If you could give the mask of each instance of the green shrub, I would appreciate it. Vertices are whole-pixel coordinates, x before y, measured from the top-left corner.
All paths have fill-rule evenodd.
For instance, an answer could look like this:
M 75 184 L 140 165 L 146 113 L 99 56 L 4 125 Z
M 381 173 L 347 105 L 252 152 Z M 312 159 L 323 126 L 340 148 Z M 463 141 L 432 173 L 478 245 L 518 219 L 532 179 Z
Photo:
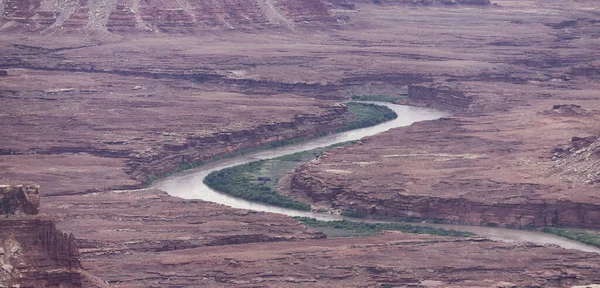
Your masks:
M 393 230 L 408 233 L 427 234 L 441 236 L 468 237 L 475 236 L 475 234 L 468 232 L 459 231 L 423 226 L 412 225 L 400 222 L 388 223 L 377 223 L 357 222 L 345 220 L 331 221 L 323 221 L 307 217 L 292 217 L 310 227 L 317 229 L 322 228 L 324 233 L 329 235 L 333 234 L 332 231 L 326 229 L 333 229 L 344 230 L 349 232 L 345 234 L 335 233 L 336 236 L 342 235 L 345 236 L 366 236 L 379 234 L 385 230 Z M 330 234 L 326 233 L 329 231 Z
M 256 202 L 259 202 L 281 207 L 307 211 L 311 211 L 311 206 L 305 203 L 299 202 L 288 197 L 280 194 L 267 184 L 266 181 L 258 181 L 258 178 L 253 178 L 249 172 L 260 170 L 266 160 L 262 160 L 232 167 L 210 173 L 203 181 L 206 185 L 214 189 L 237 197 Z
M 387 107 L 379 105 L 363 103 L 350 102 L 346 104 L 349 110 L 357 119 L 357 120 L 346 124 L 340 131 L 344 131 L 356 129 L 373 126 L 393 119 L 396 119 L 398 116 L 394 111 Z
M 346 217 L 361 218 L 365 218 L 366 215 L 362 212 L 354 209 L 349 209 L 345 210 L 340 213 L 341 215 Z
M 545 227 L 541 229 L 542 232 L 554 234 L 563 237 L 596 247 L 600 247 L 600 232 L 595 232 L 577 229 L 572 229 L 549 227 Z

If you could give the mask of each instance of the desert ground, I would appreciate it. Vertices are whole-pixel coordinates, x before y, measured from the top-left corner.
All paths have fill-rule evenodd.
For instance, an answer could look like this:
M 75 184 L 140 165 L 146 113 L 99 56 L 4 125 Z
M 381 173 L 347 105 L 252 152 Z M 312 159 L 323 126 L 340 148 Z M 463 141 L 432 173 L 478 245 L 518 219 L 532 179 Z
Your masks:
M 326 208 L 359 210 L 374 218 L 409 218 L 421 221 L 528 228 L 549 226 L 600 229 L 600 53 L 600 3 L 594 0 L 379 0 L 257 0 L 253 1 L 153 0 L 0 0 L 0 184 L 40 184 L 40 215 L 0 219 L 0 241 L 0 260 L 12 267 L 0 270 L 0 287 L 174 287 L 567 287 L 600 283 L 600 255 L 540 244 L 496 242 L 480 238 L 454 238 L 387 232 L 379 236 L 326 239 L 325 235 L 287 216 L 232 208 L 215 203 L 177 198 L 155 189 L 143 189 L 150 181 L 193 163 L 278 141 L 336 130 L 354 118 L 341 103 L 356 95 L 409 95 L 397 103 L 445 110 L 450 116 L 388 131 L 332 151 L 294 170 L 286 183 L 288 194 Z

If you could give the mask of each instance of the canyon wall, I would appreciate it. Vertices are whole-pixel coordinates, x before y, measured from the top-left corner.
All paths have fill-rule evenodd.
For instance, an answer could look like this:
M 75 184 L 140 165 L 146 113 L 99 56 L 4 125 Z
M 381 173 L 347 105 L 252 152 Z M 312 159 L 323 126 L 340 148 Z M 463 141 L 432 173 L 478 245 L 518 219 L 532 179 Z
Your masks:
M 366 191 L 356 191 L 349 187 L 333 185 L 319 180 L 310 175 L 308 166 L 302 166 L 294 172 L 291 182 L 291 190 L 306 195 L 316 202 L 325 202 L 340 210 L 354 209 L 372 217 L 385 217 L 451 223 L 475 225 L 496 225 L 516 228 L 554 226 L 574 227 L 594 229 L 600 229 L 600 205 L 593 203 L 581 203 L 565 200 L 535 200 L 525 203 L 510 203 L 510 199 L 503 203 L 493 203 L 479 202 L 464 198 L 448 198 L 414 195 L 410 195 L 401 191 L 388 196 L 384 199 L 376 196 Z M 512 187 L 518 190 L 528 190 L 523 187 Z M 536 187 L 542 190 L 545 187 Z
M 467 95 L 463 92 L 446 87 L 429 84 L 408 85 L 408 100 L 411 104 L 421 106 L 434 108 L 446 111 L 464 110 L 468 109 L 473 102 L 473 97 Z
M 47 220 L 3 219 L 0 223 L 0 260 L 2 268 L 0 272 L 0 284 L 10 287 L 18 287 L 13 285 L 21 285 L 20 287 L 82 287 L 82 278 L 79 272 L 80 266 L 77 245 L 73 235 L 68 235 L 59 231 L 52 222 Z
M 453 84 L 442 85 L 436 84 L 410 84 L 408 97 L 401 102 L 449 111 L 454 115 L 436 121 L 417 123 L 407 127 L 392 130 L 327 153 L 318 159 L 303 165 L 293 172 L 289 188 L 292 195 L 310 199 L 317 205 L 331 206 L 340 211 L 351 209 L 360 211 L 369 216 L 397 218 L 453 223 L 514 227 L 531 227 L 554 226 L 600 229 L 600 199 L 597 195 L 597 185 L 600 178 L 600 141 L 597 134 L 584 134 L 597 131 L 592 124 L 598 120 L 597 110 L 581 108 L 587 105 L 567 104 L 554 104 L 552 100 L 544 102 L 526 112 L 519 108 L 505 109 L 497 102 L 505 96 L 500 92 L 491 93 Z M 572 138 L 570 143 L 556 146 L 574 132 L 570 129 L 561 127 L 561 123 L 584 123 L 578 128 L 582 136 Z M 516 134 L 506 127 L 518 127 L 524 133 Z M 501 118 L 509 112 L 519 116 L 512 118 Z
M 316 115 L 297 115 L 293 121 L 259 125 L 250 130 L 230 132 L 223 132 L 203 137 L 193 137 L 181 138 L 176 143 L 167 144 L 155 149 L 149 149 L 141 153 L 130 156 L 127 171 L 134 178 L 139 181 L 144 182 L 153 176 L 159 176 L 171 171 L 177 170 L 186 167 L 195 162 L 208 160 L 214 157 L 223 156 L 243 150 L 259 148 L 260 146 L 288 139 L 313 137 L 320 134 L 334 131 L 344 126 L 352 118 L 345 105 L 331 105 L 324 113 Z

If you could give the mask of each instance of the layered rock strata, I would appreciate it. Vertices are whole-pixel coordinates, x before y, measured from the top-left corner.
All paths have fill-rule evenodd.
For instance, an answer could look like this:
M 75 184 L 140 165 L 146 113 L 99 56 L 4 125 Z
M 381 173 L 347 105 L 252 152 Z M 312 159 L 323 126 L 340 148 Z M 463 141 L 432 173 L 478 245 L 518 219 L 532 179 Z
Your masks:
M 311 22 L 332 22 L 336 20 L 329 15 L 326 5 L 320 0 L 254 0 L 250 1 L 198 0 L 143 1 L 137 0 L 98 0 L 76 1 L 36 0 L 6 0 L 0 3 L 3 13 L 0 17 L 0 25 L 5 29 L 21 29 L 43 31 L 54 31 L 62 29 L 93 31 L 130 32 L 160 32 L 179 33 L 218 28 L 227 29 L 262 29 L 272 27 L 292 29 L 297 25 L 305 26 Z
M 10 287 L 17 285 L 21 287 L 80 287 L 86 282 L 80 274 L 79 256 L 76 242 L 73 236 L 59 232 L 51 221 L 43 220 L 11 219 L 9 220 L 0 220 L 0 260 L 2 267 L 0 271 L 0 284 Z
M 453 88 L 428 84 L 423 84 L 419 85 L 408 85 L 408 99 L 410 104 L 415 105 L 436 108 L 445 111 L 460 111 L 467 110 L 473 102 L 473 97 L 468 95 L 461 91 Z
M 353 119 L 347 108 L 330 101 L 289 94 L 244 94 L 225 92 L 197 91 L 198 87 L 206 88 L 203 84 L 194 85 L 183 79 L 155 79 L 143 77 L 77 73 L 69 76 L 61 72 L 14 71 L 9 77 L 5 91 L 5 104 L 9 112 L 0 114 L 2 121 L 9 124 L 0 127 L 3 133 L 13 135 L 4 141 L 0 150 L 0 158 L 12 169 L 4 169 L 2 178 L 11 183 L 34 181 L 43 185 L 47 194 L 89 192 L 108 187 L 129 189 L 138 187 L 152 175 L 158 176 L 191 163 L 229 154 L 244 149 L 252 149 L 267 144 L 292 138 L 310 137 L 340 128 Z M 57 80 L 66 86 L 50 88 L 46 83 Z M 34 112 L 26 107 L 40 107 Z M 78 177 L 67 176 L 74 172 Z M 12 94 L 12 88 L 18 89 Z
M 293 242 L 259 243 L 244 244 L 225 247 L 202 247 L 193 249 L 155 253 L 140 253 L 136 258 L 125 255 L 114 255 L 110 264 L 98 269 L 99 275 L 121 286 L 131 287 L 166 286 L 248 287 L 427 287 L 568 287 L 599 282 L 600 255 L 533 244 L 517 245 L 487 241 L 476 238 L 427 237 L 422 235 L 390 233 L 379 237 L 354 237 Z M 123 271 L 129 271 L 124 277 Z
M 327 108 L 327 112 L 320 115 L 297 115 L 293 121 L 259 125 L 251 130 L 214 133 L 217 135 L 188 137 L 179 140 L 178 143 L 166 144 L 160 148 L 145 151 L 131 156 L 128 162 L 128 172 L 136 179 L 142 182 L 146 181 L 150 175 L 160 175 L 177 169 L 183 165 L 209 159 L 216 156 L 227 155 L 236 151 L 259 148 L 263 145 L 288 139 L 309 138 L 341 128 L 351 118 L 345 105 L 334 105 Z
M 145 258 L 151 255 L 157 255 L 171 251 L 181 251 L 195 256 L 198 247 L 218 247 L 223 251 L 245 244 L 267 242 L 266 246 L 279 242 L 292 242 L 299 243 L 326 237 L 323 233 L 313 230 L 286 216 L 231 208 L 223 205 L 197 200 L 185 200 L 170 196 L 163 191 L 148 190 L 146 191 L 125 191 L 96 193 L 83 196 L 72 195 L 52 197 L 52 202 L 45 206 L 44 212 L 52 214 L 59 228 L 73 233 L 78 240 L 81 263 L 87 271 L 113 284 L 122 285 L 129 287 L 142 287 L 172 285 L 197 286 L 202 282 L 202 276 L 187 277 L 187 273 L 157 257 Z M 164 277 L 153 273 L 155 267 L 161 267 L 172 276 Z M 142 260 L 148 269 L 124 265 Z M 218 271 L 229 268 L 214 266 Z
M 418 89 L 412 88 L 407 101 L 454 111 L 457 116 L 424 123 L 417 123 L 409 127 L 392 130 L 365 140 L 357 144 L 334 150 L 297 169 L 291 177 L 290 191 L 292 195 L 311 199 L 316 203 L 343 210 L 354 209 L 375 217 L 404 218 L 478 225 L 499 225 L 513 227 L 561 226 L 600 229 L 600 198 L 597 194 L 597 178 L 596 136 L 574 138 L 571 144 L 552 149 L 555 144 L 564 141 L 564 137 L 576 131 L 595 133 L 593 122 L 600 114 L 581 105 L 552 104 L 552 100 L 541 100 L 526 108 L 513 108 L 503 112 L 492 112 L 488 109 L 494 106 L 492 95 L 508 95 L 514 84 L 507 84 L 502 90 L 476 92 L 468 89 L 470 95 L 427 87 Z M 593 95 L 578 100 L 593 107 Z M 519 85 L 520 92 L 527 90 L 526 85 Z M 513 132 L 514 127 L 522 132 L 517 134 Z

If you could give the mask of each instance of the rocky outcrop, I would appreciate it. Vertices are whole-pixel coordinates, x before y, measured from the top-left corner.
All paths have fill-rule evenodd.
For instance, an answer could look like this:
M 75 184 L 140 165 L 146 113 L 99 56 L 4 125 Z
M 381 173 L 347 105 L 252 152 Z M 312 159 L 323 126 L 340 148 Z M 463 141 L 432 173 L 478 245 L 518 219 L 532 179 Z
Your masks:
M 160 285 L 166 283 L 186 287 L 199 287 L 198 278 L 181 277 L 174 275 L 164 277 L 160 275 L 148 278 L 144 277 L 128 276 L 146 274 L 135 267 L 113 266 L 118 263 L 134 262 L 148 255 L 157 255 L 171 251 L 193 255 L 196 248 L 203 247 L 218 247 L 224 251 L 231 247 L 249 243 L 264 242 L 271 244 L 279 242 L 303 242 L 313 239 L 325 239 L 325 234 L 312 229 L 285 215 L 257 212 L 233 208 L 211 202 L 184 199 L 170 196 L 165 192 L 157 190 L 102 192 L 82 196 L 74 195 L 52 197 L 52 202 L 45 206 L 45 212 L 52 215 L 61 230 L 72 232 L 77 239 L 82 265 L 91 273 L 100 277 L 104 280 L 121 284 L 130 281 L 137 283 L 137 287 L 148 287 L 152 286 L 169 287 L 173 285 Z M 165 271 L 174 271 L 174 267 L 157 258 L 143 262 L 150 267 L 165 267 Z M 216 267 L 216 269 L 227 269 L 227 267 Z
M 580 105 L 570 104 L 555 104 L 557 105 L 553 105 L 552 109 L 550 110 L 543 111 L 542 114 L 549 115 L 572 116 L 574 117 L 579 116 L 587 116 L 591 114 L 591 112 L 585 109 L 581 108 L 581 106 Z
M 13 285 L 22 285 L 19 287 L 82 287 L 82 278 L 79 272 L 80 266 L 76 241 L 72 235 L 68 235 L 58 231 L 52 221 L 42 220 L 0 220 L 0 260 L 2 267 L 0 271 L 0 284 L 18 287 Z
M 38 214 L 39 208 L 40 186 L 33 184 L 31 185 L 17 185 L 13 186 L 9 185 L 0 185 L 0 214 L 21 214 L 23 213 L 33 215 Z
M 330 1 L 325 1 L 326 4 L 331 7 L 335 9 L 341 9 L 350 10 L 354 10 L 356 6 L 357 5 L 350 0 L 328 0 Z
M 591 184 L 600 184 L 600 135 L 592 135 L 585 137 L 572 137 L 570 144 L 558 146 L 552 150 L 552 159 L 554 163 L 552 170 L 555 174 L 567 182 L 583 182 Z
M 408 99 L 409 103 L 416 105 L 435 108 L 446 111 L 467 110 L 473 102 L 473 97 L 467 95 L 463 92 L 446 87 L 428 84 L 420 84 L 418 85 L 409 85 L 408 90 Z

